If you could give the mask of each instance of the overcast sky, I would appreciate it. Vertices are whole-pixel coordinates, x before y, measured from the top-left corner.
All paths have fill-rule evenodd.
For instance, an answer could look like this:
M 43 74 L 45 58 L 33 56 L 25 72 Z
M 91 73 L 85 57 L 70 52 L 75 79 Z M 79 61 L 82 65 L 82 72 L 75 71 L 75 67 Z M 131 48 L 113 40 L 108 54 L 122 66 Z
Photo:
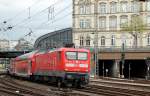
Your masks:
M 16 40 L 23 37 L 33 43 L 34 43 L 35 39 L 44 34 L 48 33 L 52 31 L 57 30 L 64 28 L 70 27 L 72 26 L 72 22 L 71 18 L 72 14 L 72 0 L 0 0 L 0 30 L 1 28 L 0 38 L 3 39 Z M 24 36 L 30 32 L 30 31 L 35 32 L 29 37 L 30 36 L 24 37 Z M 9 26 L 13 26 L 14 27 L 10 30 L 6 30 Z M 49 14 L 49 20 L 48 17 L 48 12 Z M 6 23 L 2 23 L 5 21 L 6 21 Z M 49 9 L 47 8 L 50 7 Z

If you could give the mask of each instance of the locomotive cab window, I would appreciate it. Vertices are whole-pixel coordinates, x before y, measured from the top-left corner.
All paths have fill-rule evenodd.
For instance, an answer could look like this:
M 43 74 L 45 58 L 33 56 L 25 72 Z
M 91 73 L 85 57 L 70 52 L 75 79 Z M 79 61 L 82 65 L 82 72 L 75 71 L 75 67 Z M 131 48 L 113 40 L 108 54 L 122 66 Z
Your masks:
M 76 60 L 77 58 L 77 52 L 66 52 L 66 55 L 67 59 L 72 60 Z
M 69 60 L 87 60 L 87 52 L 66 52 L 66 58 Z
M 87 52 L 78 52 L 78 60 L 87 60 Z

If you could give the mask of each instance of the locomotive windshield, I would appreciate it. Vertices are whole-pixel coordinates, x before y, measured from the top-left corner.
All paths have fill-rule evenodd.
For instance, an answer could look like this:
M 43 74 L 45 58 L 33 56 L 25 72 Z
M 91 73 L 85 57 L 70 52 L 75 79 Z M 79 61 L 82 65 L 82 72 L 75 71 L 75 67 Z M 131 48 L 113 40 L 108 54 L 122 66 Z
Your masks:
M 66 56 L 68 60 L 87 60 L 87 52 L 66 52 Z
M 85 52 L 78 52 L 78 60 L 87 60 L 87 53 Z

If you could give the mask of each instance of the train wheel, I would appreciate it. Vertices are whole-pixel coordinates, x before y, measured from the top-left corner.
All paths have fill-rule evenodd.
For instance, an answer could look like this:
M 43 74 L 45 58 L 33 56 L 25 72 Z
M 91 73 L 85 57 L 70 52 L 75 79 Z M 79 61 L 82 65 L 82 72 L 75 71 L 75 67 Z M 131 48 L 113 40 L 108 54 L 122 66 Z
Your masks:
M 61 80 L 58 80 L 57 84 L 59 91 L 61 87 L 62 82 L 61 84 Z
M 76 88 L 83 89 L 81 88 L 85 88 L 83 87 L 85 86 L 80 83 L 79 82 L 76 86 Z
M 35 81 L 35 80 L 34 76 L 30 76 L 30 81 Z
M 69 88 L 73 87 L 73 84 L 69 83 L 65 85 L 67 86 L 65 87 L 69 87 Z

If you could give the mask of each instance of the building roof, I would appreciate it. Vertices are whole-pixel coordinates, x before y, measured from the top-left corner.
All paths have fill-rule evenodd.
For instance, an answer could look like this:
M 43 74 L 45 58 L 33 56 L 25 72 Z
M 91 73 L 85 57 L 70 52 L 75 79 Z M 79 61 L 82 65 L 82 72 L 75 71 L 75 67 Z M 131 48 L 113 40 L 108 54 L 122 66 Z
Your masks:
M 34 45 L 35 49 L 36 47 L 40 41 L 42 41 L 44 39 L 56 34 L 61 33 L 68 31 L 71 31 L 73 29 L 71 28 L 67 28 L 59 30 L 52 32 L 51 32 L 40 37 L 35 41 Z

